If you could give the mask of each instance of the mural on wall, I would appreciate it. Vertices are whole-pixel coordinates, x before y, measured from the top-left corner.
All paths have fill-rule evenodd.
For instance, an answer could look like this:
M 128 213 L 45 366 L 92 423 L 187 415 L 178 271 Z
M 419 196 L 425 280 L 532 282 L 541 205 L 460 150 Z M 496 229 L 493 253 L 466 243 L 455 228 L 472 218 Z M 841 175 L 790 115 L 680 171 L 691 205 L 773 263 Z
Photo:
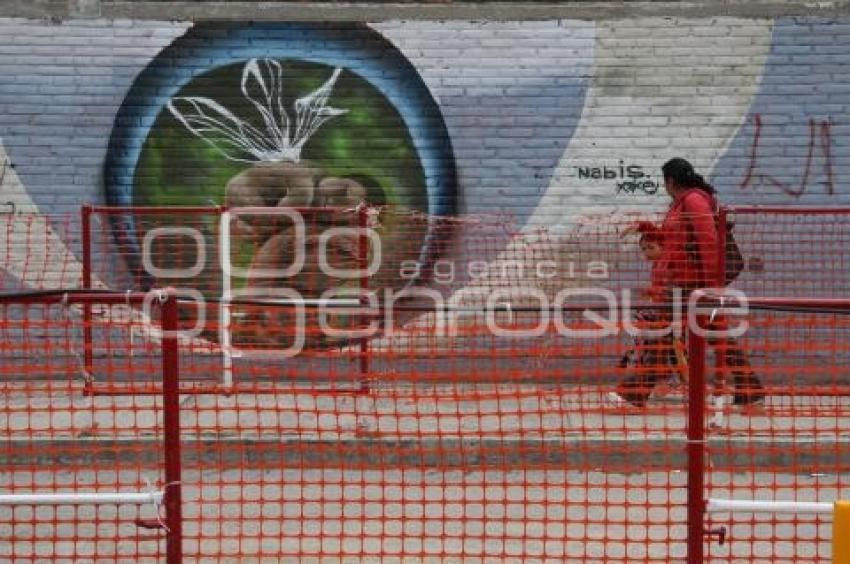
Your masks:
M 850 140 L 850 125 L 846 118 L 850 87 L 833 78 L 845 72 L 850 49 L 837 19 L 698 19 L 630 18 L 600 21 L 308 23 L 204 23 L 132 22 L 134 56 L 119 55 L 130 39 L 105 31 L 111 22 L 64 23 L 47 29 L 42 22 L 0 21 L 0 25 L 26 31 L 3 36 L 25 45 L 29 36 L 42 38 L 58 52 L 84 35 L 87 54 L 79 54 L 81 74 L 61 65 L 20 64 L 0 81 L 0 130 L 28 208 L 46 213 L 75 209 L 82 200 L 120 205 L 187 205 L 295 203 L 315 207 L 364 201 L 434 217 L 507 211 L 522 228 L 568 232 L 587 218 L 633 210 L 657 211 L 668 203 L 659 174 L 660 165 L 671 156 L 686 156 L 716 185 L 725 203 L 850 205 L 845 186 L 850 170 L 843 158 Z M 461 239 L 452 248 L 437 244 L 430 228 L 388 213 L 380 220 L 381 237 L 397 256 L 427 262 L 464 252 Z M 268 264 L 287 243 L 281 230 L 259 234 L 248 224 L 235 245 L 239 265 Z M 134 256 L 149 225 L 124 219 L 113 224 L 133 272 L 144 272 Z M 668 50 L 671 35 L 705 30 L 698 49 Z M 208 252 L 210 278 L 217 278 L 215 253 Z M 204 227 L 210 241 L 215 241 L 215 221 Z M 113 54 L 106 65 L 97 53 Z
M 417 72 L 396 49 L 368 27 L 356 24 L 197 24 L 161 51 L 135 79 L 116 117 L 105 168 L 107 201 L 116 204 L 183 204 L 224 203 L 224 186 L 250 163 L 303 160 L 313 162 L 328 175 L 351 177 L 358 174 L 371 186 L 373 197 L 440 215 L 455 212 L 457 188 L 451 144 L 440 111 Z M 189 119 L 204 128 L 207 134 L 222 137 L 227 127 L 241 129 L 239 134 L 211 142 L 191 132 Z M 331 123 L 322 128 L 330 107 L 340 108 Z M 281 147 L 287 124 L 291 127 L 289 142 L 292 147 Z M 325 109 L 307 107 L 324 97 Z M 314 120 L 309 131 L 298 120 L 306 118 Z M 205 117 L 219 121 L 200 124 Z
M 704 25 L 698 20 L 678 20 L 672 17 L 596 22 L 594 60 L 598 62 L 590 76 L 582 117 L 565 150 L 529 224 L 568 232 L 576 226 L 604 228 L 605 221 L 618 221 L 619 214 L 635 210 L 659 211 L 669 202 L 660 177 L 661 165 L 672 156 L 685 156 L 707 177 L 727 149 L 728 140 L 734 136 L 744 122 L 753 97 L 759 90 L 761 71 L 769 51 L 772 21 L 722 18 L 711 23 L 712 35 L 702 38 L 699 49 L 672 55 L 670 39 Z M 710 88 L 714 76 L 723 76 L 723 87 Z M 648 31 L 645 40 L 635 38 Z M 727 187 L 717 186 L 724 195 Z
M 757 189 L 765 183 L 772 188 L 778 189 L 784 194 L 797 198 L 804 195 L 810 187 L 810 178 L 819 176 L 822 180 L 824 194 L 831 196 L 835 194 L 835 185 L 833 176 L 832 143 L 829 120 L 816 121 L 813 117 L 809 119 L 809 140 L 804 163 L 800 172 L 800 178 L 798 183 L 789 184 L 785 180 L 766 170 L 759 163 L 760 153 L 759 149 L 762 133 L 762 118 L 760 114 L 754 114 L 752 121 L 752 140 L 750 160 L 744 176 L 738 185 L 741 190 L 750 188 Z M 820 171 L 813 170 L 813 162 L 819 150 L 821 161 Z
M 726 200 L 735 203 L 811 205 L 848 205 L 850 193 L 842 189 L 850 180 L 850 169 L 841 157 L 847 154 L 850 146 L 850 123 L 847 119 L 850 88 L 845 82 L 831 78 L 845 74 L 844 62 L 850 59 L 850 43 L 838 40 L 835 29 L 840 22 L 815 18 L 783 18 L 775 21 L 758 91 L 753 93 L 744 124 L 729 141 L 728 147 L 712 171 L 712 180 L 721 187 Z M 820 45 L 829 45 L 820 52 Z
M 398 275 L 400 260 L 434 261 L 438 253 L 430 237 L 427 217 L 453 214 L 456 210 L 457 184 L 451 143 L 437 105 L 413 67 L 379 35 L 362 25 L 280 24 L 197 25 L 161 52 L 135 81 L 118 113 L 106 161 L 106 198 L 111 204 L 140 206 L 207 205 L 348 208 L 349 213 L 305 213 L 307 258 L 301 274 L 287 278 L 285 284 L 313 298 L 337 284 L 355 291 L 359 280 L 332 280 L 317 268 L 317 236 L 330 226 L 358 225 L 354 207 L 363 202 L 384 208 L 375 227 L 386 250 L 377 277 L 387 287 L 407 285 Z M 258 274 L 272 268 L 285 269 L 292 260 L 294 225 L 279 218 L 238 219 L 234 224 L 231 260 L 249 274 L 233 281 L 237 288 L 272 288 L 284 281 Z M 117 240 L 131 262 L 147 229 L 144 219 L 115 222 Z M 335 266 L 357 264 L 356 243 L 337 236 L 333 242 Z M 221 278 L 215 251 L 207 253 L 206 287 L 217 292 L 214 280 Z M 217 245 L 217 224 L 212 220 L 205 225 L 204 240 Z M 133 265 L 143 286 L 152 283 L 138 263 Z M 421 221 L 412 221 L 410 213 L 418 213 Z
M 226 65 L 200 75 L 181 88 L 158 115 L 144 143 L 135 172 L 132 200 L 135 205 L 192 205 L 217 204 L 248 205 L 276 196 L 263 194 L 260 186 L 252 186 L 248 179 L 271 173 L 290 180 L 290 193 L 285 184 L 273 203 L 288 195 L 287 205 L 306 206 L 326 200 L 343 178 L 360 197 L 376 204 L 389 203 L 427 210 L 427 189 L 423 170 L 412 141 L 399 114 L 375 88 L 355 74 L 318 64 L 253 58 L 243 64 Z M 332 107 L 328 101 L 331 96 L 340 107 Z

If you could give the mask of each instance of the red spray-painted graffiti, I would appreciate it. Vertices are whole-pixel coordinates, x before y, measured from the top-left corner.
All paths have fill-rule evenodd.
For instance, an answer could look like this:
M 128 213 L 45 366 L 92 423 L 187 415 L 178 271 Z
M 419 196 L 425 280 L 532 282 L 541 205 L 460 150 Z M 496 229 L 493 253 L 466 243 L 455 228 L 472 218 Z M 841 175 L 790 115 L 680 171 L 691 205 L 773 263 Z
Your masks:
M 818 144 L 822 153 L 825 179 L 826 194 L 834 195 L 834 182 L 831 153 L 831 133 L 829 120 L 816 121 L 813 117 L 809 119 L 809 139 L 807 156 L 799 186 L 795 187 L 780 180 L 775 176 L 757 171 L 762 123 L 761 115 L 757 114 L 753 118 L 753 139 L 751 147 L 750 161 L 745 175 L 739 185 L 740 189 L 745 189 L 759 181 L 765 182 L 779 189 L 789 196 L 799 197 L 806 192 L 810 178 L 816 143 Z

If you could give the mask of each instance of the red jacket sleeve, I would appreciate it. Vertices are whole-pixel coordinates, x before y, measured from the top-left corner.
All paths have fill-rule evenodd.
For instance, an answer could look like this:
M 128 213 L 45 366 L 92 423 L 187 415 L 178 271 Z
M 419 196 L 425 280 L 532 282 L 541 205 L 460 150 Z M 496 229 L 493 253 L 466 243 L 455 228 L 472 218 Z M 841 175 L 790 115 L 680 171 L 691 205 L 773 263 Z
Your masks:
M 712 198 L 699 190 L 693 190 L 683 196 L 682 207 L 683 220 L 691 225 L 696 252 L 702 269 L 703 280 L 707 286 L 714 286 L 721 283 L 722 279 L 719 275 L 719 239 L 716 227 L 714 203 Z

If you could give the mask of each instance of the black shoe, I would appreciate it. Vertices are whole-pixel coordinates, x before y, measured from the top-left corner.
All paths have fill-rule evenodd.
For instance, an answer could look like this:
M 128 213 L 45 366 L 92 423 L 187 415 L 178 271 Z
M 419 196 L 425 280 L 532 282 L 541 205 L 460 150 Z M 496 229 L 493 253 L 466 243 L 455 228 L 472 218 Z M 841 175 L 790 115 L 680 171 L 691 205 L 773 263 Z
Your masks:
M 744 406 L 756 404 L 763 402 L 766 396 L 763 385 L 761 383 L 759 378 L 752 372 L 742 372 L 734 374 L 734 389 L 733 406 Z
M 764 402 L 766 395 L 761 387 L 750 391 L 743 392 L 737 389 L 733 398 L 733 406 L 748 406 L 760 404 Z

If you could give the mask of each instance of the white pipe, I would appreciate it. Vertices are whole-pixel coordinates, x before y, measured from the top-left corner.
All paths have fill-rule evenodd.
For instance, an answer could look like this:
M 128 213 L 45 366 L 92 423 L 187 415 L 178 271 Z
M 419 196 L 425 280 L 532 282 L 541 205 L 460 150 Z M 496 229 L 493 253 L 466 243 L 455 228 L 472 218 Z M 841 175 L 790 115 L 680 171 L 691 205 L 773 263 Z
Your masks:
M 834 503 L 828 502 L 810 502 L 776 501 L 740 500 L 720 499 L 714 499 L 708 498 L 706 505 L 706 512 L 741 512 L 764 513 L 803 513 L 832 514 L 834 510 Z
M 99 493 L 66 493 L 44 494 L 35 493 L 21 494 L 0 494 L 0 506 L 7 505 L 82 505 L 105 504 L 161 504 L 164 495 L 162 491 L 140 493 L 123 493 L 119 492 Z
M 230 242 L 230 227 L 231 215 L 229 211 L 224 211 L 220 217 L 219 232 L 220 236 L 219 245 L 219 259 L 222 272 L 222 301 L 219 305 L 220 343 L 222 354 L 223 376 L 222 385 L 227 388 L 233 386 L 233 371 L 231 325 L 231 308 L 230 301 L 232 297 L 230 258 L 231 247 Z

